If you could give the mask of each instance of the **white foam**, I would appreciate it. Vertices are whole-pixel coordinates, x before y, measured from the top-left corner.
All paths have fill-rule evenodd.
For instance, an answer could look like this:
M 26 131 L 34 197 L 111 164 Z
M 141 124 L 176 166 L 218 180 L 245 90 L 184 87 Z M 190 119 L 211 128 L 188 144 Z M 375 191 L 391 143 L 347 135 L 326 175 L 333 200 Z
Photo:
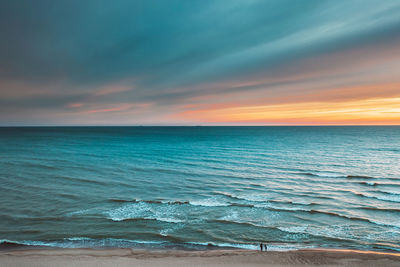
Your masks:
M 272 204 L 268 203 L 270 204 L 258 205 L 254 205 L 254 207 L 266 208 L 277 209 L 275 210 L 290 211 L 310 211 L 310 209 L 306 209 L 297 207 L 289 206 L 280 206 Z
M 70 238 L 65 238 L 65 240 L 76 241 L 93 240 L 91 238 L 85 237 L 72 237 Z
M 333 178 L 341 178 L 346 176 L 344 175 L 339 173 L 329 172 L 311 172 L 312 175 L 320 177 Z
M 177 205 L 160 205 L 142 202 L 136 203 L 130 203 L 122 206 L 116 209 L 111 210 L 105 213 L 108 218 L 114 221 L 122 221 L 130 219 L 141 219 L 156 220 L 171 223 L 181 223 L 185 221 L 184 219 L 177 217 L 179 206 Z
M 190 244 L 204 246 L 208 246 L 210 245 L 220 247 L 235 248 L 239 248 L 252 250 L 256 250 L 258 247 L 258 245 L 253 244 L 249 244 L 231 243 L 223 243 L 205 242 L 186 242 L 186 244 Z
M 116 221 L 122 221 L 128 219 L 143 218 L 151 214 L 150 209 L 150 205 L 146 203 L 142 202 L 137 203 L 127 204 L 115 209 L 106 212 L 106 214 L 111 220 Z
M 188 202 L 192 205 L 199 206 L 203 206 L 208 207 L 229 206 L 230 204 L 226 202 L 222 202 L 217 200 L 214 198 L 210 198 L 208 199 L 196 200 L 192 200 Z
M 234 221 L 238 219 L 239 219 L 239 213 L 236 211 L 232 211 L 227 215 L 226 215 L 219 219 L 222 219 L 220 220 L 230 221 Z
M 187 244 L 190 244 L 206 246 L 210 245 L 219 247 L 236 248 L 251 250 L 259 250 L 259 244 L 233 243 L 224 243 L 204 242 L 187 242 Z M 270 251 L 289 251 L 302 249 L 309 248 L 314 248 L 314 246 L 308 246 L 301 244 L 283 244 L 269 243 L 265 243 L 267 246 L 267 250 Z
M 160 217 L 156 218 L 148 218 L 150 219 L 154 219 L 165 222 L 174 223 L 181 223 L 185 221 L 183 220 L 182 220 L 174 218 L 167 217 L 163 218 L 164 217 Z
M 291 233 L 306 233 L 307 231 L 307 227 L 309 226 L 291 226 L 287 227 L 277 227 L 279 230 Z
M 99 210 L 96 208 L 90 208 L 88 209 L 84 209 L 71 212 L 64 214 L 67 216 L 73 216 L 78 215 L 89 214 L 93 212 Z

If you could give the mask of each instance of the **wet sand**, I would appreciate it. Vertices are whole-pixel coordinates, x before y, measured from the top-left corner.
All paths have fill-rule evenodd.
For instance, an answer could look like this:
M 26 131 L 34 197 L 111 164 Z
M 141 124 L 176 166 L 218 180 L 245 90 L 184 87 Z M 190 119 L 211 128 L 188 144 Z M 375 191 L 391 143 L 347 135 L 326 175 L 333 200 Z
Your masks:
M 383 267 L 400 266 L 400 254 L 391 253 L 369 252 L 342 250 L 306 250 L 283 252 L 266 252 L 243 250 L 221 250 L 199 251 L 159 250 L 107 249 L 27 249 L 19 250 L 8 250 L 0 251 L 0 266 L 5 267 L 44 266 L 118 266 L 122 267 L 127 266 L 246 266 L 364 266 L 376 266 Z

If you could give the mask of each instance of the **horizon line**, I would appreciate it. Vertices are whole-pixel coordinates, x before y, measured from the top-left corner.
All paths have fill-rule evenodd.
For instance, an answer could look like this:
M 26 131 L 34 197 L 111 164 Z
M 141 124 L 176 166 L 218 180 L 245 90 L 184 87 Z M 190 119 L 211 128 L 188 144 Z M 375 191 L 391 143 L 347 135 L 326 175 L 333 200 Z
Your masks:
M 400 127 L 400 124 L 326 124 L 328 125 L 322 124 L 299 124 L 287 125 L 283 124 L 275 125 L 261 125 L 257 124 L 251 125 L 239 125 L 235 124 L 231 125 L 212 125 L 208 124 L 204 125 L 180 125 L 176 124 L 166 125 L 158 124 L 150 125 L 152 124 L 146 125 L 141 125 L 136 125 L 0 125 L 0 128 L 22 128 L 27 127 L 25 128 L 42 127 L 359 127 L 357 126 L 364 127 L 368 126 L 373 127 L 383 127 L 387 126 L 392 127 Z

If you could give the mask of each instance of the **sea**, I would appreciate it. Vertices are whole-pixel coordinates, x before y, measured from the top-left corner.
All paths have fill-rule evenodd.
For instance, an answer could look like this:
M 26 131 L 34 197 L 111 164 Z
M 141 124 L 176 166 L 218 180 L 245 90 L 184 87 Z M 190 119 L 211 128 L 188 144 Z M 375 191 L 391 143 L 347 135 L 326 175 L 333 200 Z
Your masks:
M 41 246 L 71 248 L 102 248 L 117 247 L 147 249 L 179 249 L 198 250 L 239 248 L 244 249 L 258 249 L 260 243 L 266 243 L 268 250 L 280 251 L 313 248 L 352 249 L 382 251 L 400 251 L 400 127 L 388 126 L 211 127 L 0 127 L 0 247 L 19 246 Z

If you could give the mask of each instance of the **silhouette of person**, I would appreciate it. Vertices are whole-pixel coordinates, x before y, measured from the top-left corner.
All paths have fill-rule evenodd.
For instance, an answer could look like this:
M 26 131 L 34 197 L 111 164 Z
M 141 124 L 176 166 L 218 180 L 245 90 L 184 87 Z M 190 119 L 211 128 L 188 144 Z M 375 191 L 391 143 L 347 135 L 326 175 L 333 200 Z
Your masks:
M 267 251 L 267 244 L 264 244 L 264 250 Z
M 263 245 L 264 244 L 260 243 L 260 251 L 263 251 Z

